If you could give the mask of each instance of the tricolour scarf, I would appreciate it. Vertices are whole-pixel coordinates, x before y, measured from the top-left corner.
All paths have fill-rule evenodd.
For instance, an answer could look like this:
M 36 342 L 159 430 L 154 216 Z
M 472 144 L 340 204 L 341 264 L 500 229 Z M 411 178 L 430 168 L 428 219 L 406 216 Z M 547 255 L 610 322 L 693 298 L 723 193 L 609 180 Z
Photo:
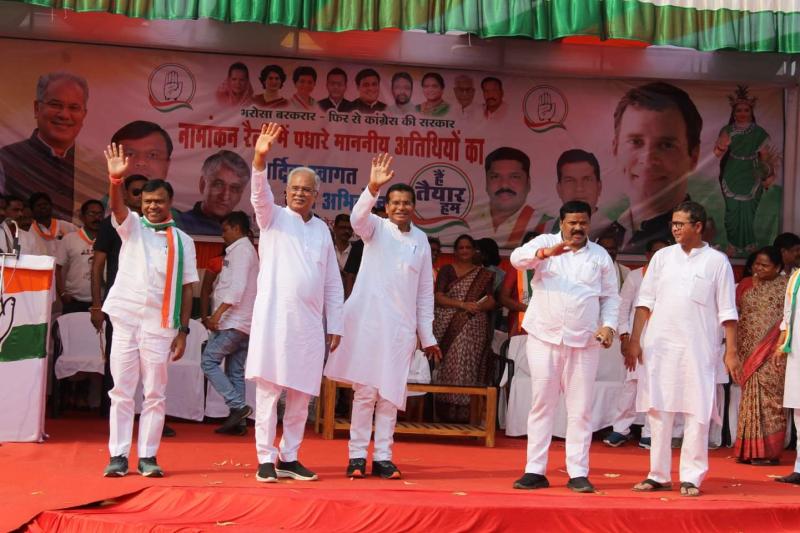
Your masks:
M 162 328 L 169 328 L 178 329 L 181 325 L 180 319 L 181 311 L 183 279 L 183 246 L 182 241 L 176 230 L 176 222 L 171 218 L 164 222 L 156 224 L 149 222 L 143 215 L 140 219 L 143 226 L 156 232 L 165 231 L 167 242 L 167 255 L 166 276 L 161 313 L 162 317 L 161 324 Z
M 534 274 L 534 270 L 517 270 L 517 291 L 518 301 L 526 306 L 530 304 L 531 282 Z M 518 326 L 521 330 L 525 312 L 519 312 L 518 319 Z
M 787 296 L 789 300 L 790 310 L 790 317 L 787 325 L 787 333 L 784 344 L 779 349 L 784 353 L 790 353 L 793 333 L 793 328 L 797 304 L 798 289 L 800 289 L 800 269 L 797 269 L 792 275 L 787 285 Z

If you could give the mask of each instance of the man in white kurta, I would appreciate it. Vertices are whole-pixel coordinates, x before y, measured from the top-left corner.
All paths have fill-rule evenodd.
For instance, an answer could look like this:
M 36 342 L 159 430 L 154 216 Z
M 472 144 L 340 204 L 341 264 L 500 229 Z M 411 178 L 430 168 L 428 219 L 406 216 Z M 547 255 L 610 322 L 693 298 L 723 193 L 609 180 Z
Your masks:
M 567 408 L 566 463 L 569 480 L 568 487 L 577 492 L 595 492 L 588 478 L 589 463 L 588 456 L 592 433 L 590 415 L 601 344 L 606 348 L 611 345 L 617 321 L 619 302 L 617 274 L 611 258 L 602 247 L 588 241 L 591 207 L 581 200 L 564 203 L 560 211 L 561 233 L 541 235 L 514 251 L 511 256 L 511 264 L 519 270 L 535 270 L 531 285 L 531 302 L 525 314 L 523 326 L 528 333 L 526 348 L 532 383 L 532 402 L 528 422 L 527 463 L 524 476 L 513 484 L 516 489 L 535 489 L 549 487 L 545 476 L 548 452 L 560 394 L 564 394 Z
M 110 427 L 109 448 L 111 460 L 103 474 L 108 477 L 124 476 L 127 472 L 134 420 L 134 397 L 140 377 L 144 395 L 139 423 L 138 446 L 138 472 L 145 476 L 161 477 L 163 473 L 156 460 L 164 423 L 166 406 L 165 399 L 169 355 L 174 360 L 180 359 L 185 349 L 191 308 L 192 284 L 198 281 L 194 243 L 190 237 L 176 227 L 170 213 L 173 193 L 171 186 L 163 180 L 151 180 L 142 190 L 143 215 L 130 211 L 122 201 L 122 176 L 127 174 L 129 159 L 124 156 L 124 147 L 113 145 L 106 150 L 110 179 L 109 202 L 112 212 L 111 221 L 122 242 L 118 275 L 102 307 L 111 320 L 114 330 L 109 361 L 114 388 L 108 393 L 111 401 L 109 421 Z
M 300 464 L 297 457 L 305 428 L 310 397 L 319 395 L 326 341 L 323 326 L 323 309 L 333 352 L 337 348 L 342 329 L 343 288 L 328 225 L 312 214 L 311 209 L 319 191 L 319 179 L 312 169 L 301 167 L 292 171 L 287 180 L 286 195 L 288 206 L 284 208 L 277 206 L 267 178 L 266 156 L 273 142 L 281 133 L 282 128 L 276 124 L 264 125 L 256 143 L 253 164 L 251 201 L 260 231 L 259 244 L 260 263 L 245 377 L 256 382 L 256 445 L 259 463 L 256 479 L 262 482 L 275 482 L 279 476 L 313 481 L 318 476 Z M 286 406 L 283 418 L 283 433 L 279 452 L 275 445 L 278 398 L 286 389 Z
M 800 313 L 798 309 L 798 299 L 800 279 L 800 270 L 795 270 L 791 277 L 787 287 L 784 309 L 784 318 L 781 324 L 782 336 L 778 344 L 779 353 L 774 356 L 778 357 L 783 356 L 787 357 L 784 396 L 784 407 L 794 410 L 794 419 L 795 427 L 800 429 Z M 800 438 L 797 438 L 797 454 L 792 473 L 774 480 L 778 482 L 800 485 Z
M 650 472 L 646 480 L 633 487 L 636 491 L 667 490 L 671 487 L 671 434 L 676 413 L 684 414 L 684 435 L 680 463 L 681 494 L 695 497 L 708 470 L 708 437 L 714 404 L 723 328 L 726 342 L 725 363 L 730 373 L 738 380 L 739 368 L 736 352 L 736 326 L 738 318 L 735 302 L 734 278 L 728 258 L 701 240 L 706 218 L 705 209 L 695 202 L 683 202 L 672 213 L 672 232 L 677 244 L 658 251 L 650 261 L 640 289 L 633 329 L 626 356 L 629 364 L 643 363 L 638 382 L 637 410 L 648 414 L 652 437 L 650 456 Z
M 355 205 L 350 219 L 354 231 L 364 242 L 362 261 L 352 294 L 344 306 L 344 334 L 340 348 L 329 357 L 324 374 L 329 378 L 353 384 L 354 394 L 349 449 L 348 478 L 365 476 L 367 452 L 374 418 L 375 426 L 375 442 L 372 474 L 389 479 L 400 479 L 401 473 L 392 461 L 393 436 L 398 409 L 405 409 L 407 380 L 418 335 L 422 346 L 430 356 L 440 355 L 432 329 L 433 317 L 433 277 L 430 247 L 426 235 L 410 222 L 416 198 L 413 189 L 405 184 L 393 184 L 386 193 L 387 220 L 370 213 L 377 201 L 381 186 L 391 179 L 393 171 L 389 172 L 390 156 L 383 154 L 373 160 L 370 182 Z

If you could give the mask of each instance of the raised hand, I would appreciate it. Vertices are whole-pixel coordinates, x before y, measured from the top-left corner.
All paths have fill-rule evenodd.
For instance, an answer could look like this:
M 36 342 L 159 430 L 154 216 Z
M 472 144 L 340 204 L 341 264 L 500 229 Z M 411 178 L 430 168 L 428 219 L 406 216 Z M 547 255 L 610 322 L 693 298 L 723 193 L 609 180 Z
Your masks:
M 256 154 L 263 157 L 268 153 L 272 145 L 281 133 L 283 129 L 281 125 L 272 122 L 267 124 L 262 124 L 261 132 L 255 144 L 255 150 Z
M 109 179 L 114 180 L 120 179 L 126 175 L 129 164 L 129 159 L 124 153 L 123 144 L 117 146 L 114 142 L 104 150 L 104 154 L 106 158 L 109 175 Z
M 385 184 L 390 181 L 394 176 L 394 171 L 390 169 L 393 159 L 388 153 L 381 153 L 372 159 L 372 164 L 371 169 L 369 186 L 371 191 L 376 192 Z
M 563 254 L 572 250 L 571 243 L 567 241 L 563 241 L 551 247 L 542 249 L 542 257 L 546 258 L 558 256 Z

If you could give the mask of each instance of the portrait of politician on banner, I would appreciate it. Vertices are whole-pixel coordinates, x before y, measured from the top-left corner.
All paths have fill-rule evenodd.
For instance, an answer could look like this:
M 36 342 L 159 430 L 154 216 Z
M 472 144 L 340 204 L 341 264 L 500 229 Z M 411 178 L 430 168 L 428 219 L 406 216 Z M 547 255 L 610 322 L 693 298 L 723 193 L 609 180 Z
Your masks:
M 527 232 L 557 233 L 558 208 L 569 200 L 581 200 L 592 206 L 592 239 L 611 234 L 618 240 L 621 256 L 642 257 L 648 240 L 672 237 L 668 226 L 671 210 L 686 199 L 701 203 L 709 215 L 705 238 L 717 249 L 739 258 L 772 241 L 782 229 L 784 128 L 783 89 L 776 87 L 664 80 L 643 82 L 594 79 L 544 79 L 487 72 L 271 58 L 0 39 L 7 58 L 0 67 L 0 75 L 17 82 L 0 86 L 0 190 L 26 197 L 35 192 L 49 193 L 57 216 L 77 223 L 77 209 L 84 200 L 104 197 L 102 150 L 111 140 L 124 145 L 136 174 L 167 179 L 175 190 L 174 217 L 187 233 L 199 236 L 219 235 L 219 222 L 236 209 L 251 214 L 248 159 L 263 123 L 276 122 L 282 126 L 277 149 L 266 162 L 267 180 L 279 202 L 290 171 L 303 165 L 313 169 L 322 180 L 313 212 L 331 225 L 337 214 L 349 214 L 369 181 L 356 163 L 383 151 L 392 155 L 397 180 L 412 186 L 416 196 L 413 223 L 425 233 L 448 244 L 465 231 L 476 238 L 493 238 L 507 255 Z

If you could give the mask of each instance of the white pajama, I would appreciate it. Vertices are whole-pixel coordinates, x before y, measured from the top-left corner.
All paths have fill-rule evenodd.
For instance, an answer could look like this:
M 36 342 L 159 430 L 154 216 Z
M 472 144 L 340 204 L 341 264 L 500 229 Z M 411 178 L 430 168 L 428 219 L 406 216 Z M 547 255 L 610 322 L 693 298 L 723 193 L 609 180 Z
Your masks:
M 133 431 L 134 413 L 134 397 L 140 377 L 143 385 L 144 399 L 139 422 L 138 445 L 138 454 L 139 458 L 156 456 L 159 447 L 165 416 L 165 393 L 167 382 L 167 368 L 171 344 L 175 336 L 174 332 L 168 335 L 159 335 L 152 332 L 145 332 L 141 326 L 134 326 L 112 319 L 114 330 L 110 358 L 110 369 L 114 382 L 114 388 L 109 392 L 110 402 L 110 426 L 109 449 L 111 456 L 129 456 Z
M 279 457 L 281 461 L 290 462 L 297 460 L 299 448 L 302 442 L 308 415 L 308 407 L 311 395 L 297 390 L 280 386 L 257 377 L 255 424 L 256 446 L 259 463 L 276 463 Z M 275 446 L 277 427 L 277 407 L 281 392 L 286 389 L 286 401 L 282 424 L 283 433 L 280 443 L 280 452 Z
M 708 450 L 709 422 L 702 423 L 694 414 L 682 413 L 684 418 L 684 433 L 680 456 L 679 475 L 680 482 L 688 482 L 700 487 L 708 471 Z M 671 443 L 675 418 L 679 413 L 651 409 L 648 414 L 652 434 L 650 454 L 650 471 L 647 477 L 660 483 L 666 483 L 671 481 L 671 462 L 672 458 Z
M 380 396 L 378 388 L 366 385 L 353 384 L 354 393 L 349 444 L 349 459 L 366 458 L 372 429 L 374 413 L 375 437 L 375 444 L 373 454 L 373 461 L 390 461 L 392 457 L 393 436 L 397 418 L 397 409 L 394 404 Z
M 566 450 L 566 467 L 570 478 L 587 476 L 589 469 L 589 450 L 592 436 L 591 409 L 593 398 L 593 388 L 599 362 L 599 346 L 595 344 L 582 348 L 551 344 L 540 340 L 532 335 L 528 335 L 526 348 L 532 387 L 532 400 L 527 429 L 528 437 L 526 473 L 545 475 L 555 416 L 561 392 L 565 396 L 567 415 Z
M 800 438 L 797 439 L 796 449 L 797 453 L 793 471 L 799 473 L 800 473 Z M 800 432 L 800 408 L 794 408 L 794 420 L 795 426 Z
M 627 380 L 623 383 L 623 387 L 619 394 L 617 404 L 617 412 L 612 427 L 614 432 L 627 436 L 630 432 L 630 428 L 636 419 L 637 413 L 635 407 L 637 388 L 637 384 L 635 380 Z

